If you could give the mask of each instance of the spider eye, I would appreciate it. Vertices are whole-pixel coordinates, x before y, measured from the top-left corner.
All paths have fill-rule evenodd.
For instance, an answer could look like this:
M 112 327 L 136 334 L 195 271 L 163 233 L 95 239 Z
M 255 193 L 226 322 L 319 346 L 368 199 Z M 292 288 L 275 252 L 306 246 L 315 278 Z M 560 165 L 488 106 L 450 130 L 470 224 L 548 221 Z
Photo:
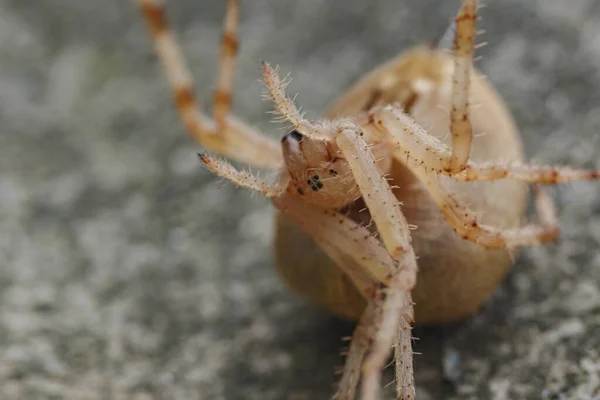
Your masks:
M 296 141 L 296 142 L 300 142 L 305 137 L 296 130 L 293 130 L 293 131 L 287 134 L 282 138 L 282 142 L 288 139 L 292 139 Z

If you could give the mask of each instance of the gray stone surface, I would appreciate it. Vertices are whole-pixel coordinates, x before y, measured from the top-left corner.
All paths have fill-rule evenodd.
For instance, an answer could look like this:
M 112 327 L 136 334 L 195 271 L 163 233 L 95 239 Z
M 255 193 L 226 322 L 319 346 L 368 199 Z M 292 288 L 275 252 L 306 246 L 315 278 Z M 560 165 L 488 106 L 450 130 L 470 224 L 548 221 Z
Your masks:
M 137 12 L 129 1 L 0 0 L 0 399 L 326 399 L 333 391 L 341 337 L 350 334 L 352 326 L 327 315 L 287 291 L 273 271 L 270 246 L 273 214 L 268 202 L 216 179 L 200 167 L 195 154 L 200 149 L 188 139 L 173 110 L 165 82 Z M 420 399 L 591 399 L 600 395 L 600 184 L 578 183 L 553 190 L 565 231 L 557 244 L 525 251 L 496 297 L 473 319 L 451 327 L 417 329 L 417 380 Z M 529 155 L 539 161 L 600 168 L 600 2 L 592 0 L 493 1 L 483 12 L 488 45 L 479 64 L 504 95 L 522 131 Z M 236 83 L 236 113 L 275 137 L 283 132 L 264 113 L 270 105 L 260 100 L 258 60 L 266 59 L 293 73 L 292 90 L 300 92 L 298 100 L 313 116 L 362 73 L 408 46 L 437 39 L 456 10 L 458 1 L 422 0 L 326 0 L 296 1 L 254 0 L 244 2 L 243 40 Z M 214 77 L 223 0 L 169 1 L 169 12 L 194 71 L 200 96 L 207 101 Z

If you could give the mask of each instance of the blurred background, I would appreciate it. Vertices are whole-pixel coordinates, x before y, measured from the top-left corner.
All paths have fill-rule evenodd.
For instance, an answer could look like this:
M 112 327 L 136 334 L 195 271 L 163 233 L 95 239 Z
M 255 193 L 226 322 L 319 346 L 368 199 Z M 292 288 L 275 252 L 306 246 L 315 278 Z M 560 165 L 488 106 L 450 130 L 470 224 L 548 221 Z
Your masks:
M 334 391 L 342 337 L 351 334 L 353 327 L 304 302 L 285 288 L 273 269 L 271 254 L 273 210 L 268 201 L 217 179 L 202 168 L 195 154 L 201 149 L 186 136 L 173 108 L 168 87 L 137 9 L 131 1 L 0 0 L 0 399 L 327 399 Z M 556 245 L 525 250 L 495 297 L 472 319 L 449 327 L 416 329 L 416 371 L 419 399 L 593 398 L 600 395 L 600 183 L 578 183 L 551 190 L 558 203 L 564 233 Z M 276 139 L 285 132 L 265 114 L 271 105 L 260 99 L 259 60 L 264 59 L 293 74 L 290 92 L 300 92 L 297 101 L 313 117 L 362 74 L 410 46 L 437 41 L 458 9 L 459 1 L 425 0 L 242 1 L 241 46 L 235 89 L 235 113 Z M 529 157 L 538 162 L 600 168 L 600 2 L 596 0 L 492 0 L 482 12 L 485 46 L 479 66 L 503 94 L 522 132 Z M 198 95 L 207 106 L 215 76 L 224 0 L 168 0 L 167 11 L 196 78 Z

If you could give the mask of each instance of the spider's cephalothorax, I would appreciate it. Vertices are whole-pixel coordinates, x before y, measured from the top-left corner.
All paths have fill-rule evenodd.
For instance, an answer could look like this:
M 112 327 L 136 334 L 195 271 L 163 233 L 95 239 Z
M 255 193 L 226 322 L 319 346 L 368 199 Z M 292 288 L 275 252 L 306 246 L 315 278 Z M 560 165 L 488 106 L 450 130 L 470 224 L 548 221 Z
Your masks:
M 341 208 L 355 201 L 360 195 L 359 189 L 353 177 L 348 163 L 334 142 L 328 141 L 311 139 L 294 130 L 283 137 L 281 141 L 283 158 L 286 169 L 290 176 L 289 191 L 302 197 L 305 202 L 330 208 Z M 379 166 L 384 171 L 389 169 L 389 157 L 382 157 Z
M 353 399 L 360 379 L 363 400 L 375 400 L 379 393 L 381 372 L 393 347 L 398 399 L 414 399 L 411 340 L 411 328 L 416 313 L 416 322 L 433 323 L 453 321 L 471 315 L 498 285 L 510 263 L 513 248 L 554 240 L 559 232 L 553 203 L 538 186 L 533 186 L 539 223 L 521 224 L 526 194 L 524 183 L 549 184 L 600 177 L 599 172 L 523 164 L 518 130 L 496 90 L 472 69 L 478 0 L 464 0 L 455 22 L 453 54 L 449 55 L 439 49 L 419 48 L 406 52 L 371 72 L 340 98 L 327 114 L 332 120 L 307 121 L 285 93 L 285 85 L 272 67 L 263 62 L 263 76 L 268 93 L 281 117 L 291 123 L 295 129 L 282 139 L 281 147 L 230 115 L 232 79 L 237 43 L 238 0 L 228 0 L 220 63 L 221 74 L 214 96 L 214 114 L 212 119 L 199 113 L 191 88 L 193 83 L 172 35 L 167 29 L 162 9 L 156 0 L 137 0 L 144 14 L 173 89 L 178 110 L 190 134 L 210 151 L 278 172 L 275 183 L 268 183 L 247 172 L 239 171 L 224 160 L 201 154 L 201 161 L 214 173 L 269 197 L 279 212 L 275 242 L 278 268 L 289 285 L 308 298 L 343 316 L 359 319 L 335 398 Z M 485 189 L 468 181 L 495 181 Z
M 285 166 L 290 176 L 290 190 L 301 196 L 308 202 L 315 204 L 325 204 L 330 203 L 340 207 L 350 202 L 359 195 L 359 191 L 350 173 L 347 163 L 341 156 L 338 149 L 330 143 L 322 141 L 316 141 L 302 135 L 295 130 L 283 137 L 282 142 L 282 152 Z

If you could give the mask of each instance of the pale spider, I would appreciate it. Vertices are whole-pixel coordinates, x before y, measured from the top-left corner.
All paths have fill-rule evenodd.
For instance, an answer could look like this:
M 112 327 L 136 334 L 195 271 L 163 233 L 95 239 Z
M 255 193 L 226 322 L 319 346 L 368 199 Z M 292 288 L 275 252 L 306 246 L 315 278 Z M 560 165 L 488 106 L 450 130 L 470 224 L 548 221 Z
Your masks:
M 138 0 L 151 32 L 174 93 L 177 108 L 189 133 L 209 150 L 255 166 L 278 170 L 276 182 L 268 183 L 247 172 L 239 171 L 223 160 L 204 154 L 199 158 L 213 172 L 237 184 L 259 192 L 270 198 L 281 214 L 278 221 L 276 249 L 281 273 L 294 289 L 339 314 L 360 319 L 352 339 L 336 398 L 353 399 L 361 378 L 361 398 L 371 400 L 378 398 L 382 370 L 393 347 L 398 398 L 409 399 L 415 396 L 412 366 L 411 334 L 414 298 L 418 323 L 446 322 L 465 317 L 474 312 L 500 281 L 510 263 L 510 248 L 553 240 L 559 233 L 552 201 L 534 185 L 539 223 L 519 226 L 526 198 L 525 186 L 514 181 L 549 184 L 599 177 L 599 172 L 523 164 L 519 135 L 502 101 L 485 79 L 472 70 L 478 0 L 464 0 L 455 22 L 453 54 L 434 48 L 417 48 L 398 57 L 367 75 L 335 103 L 326 120 L 308 121 L 284 93 L 286 84 L 269 64 L 263 63 L 262 70 L 267 91 L 282 119 L 292 124 L 293 130 L 282 138 L 280 147 L 229 114 L 237 40 L 239 1 L 228 0 L 221 48 L 220 75 L 214 95 L 213 119 L 200 113 L 192 91 L 192 80 L 157 0 Z M 456 181 L 487 181 L 510 179 L 489 193 Z M 305 236 L 310 237 L 326 256 L 315 255 Z M 424 261 L 418 271 L 416 252 Z M 449 133 L 450 147 L 440 138 Z

